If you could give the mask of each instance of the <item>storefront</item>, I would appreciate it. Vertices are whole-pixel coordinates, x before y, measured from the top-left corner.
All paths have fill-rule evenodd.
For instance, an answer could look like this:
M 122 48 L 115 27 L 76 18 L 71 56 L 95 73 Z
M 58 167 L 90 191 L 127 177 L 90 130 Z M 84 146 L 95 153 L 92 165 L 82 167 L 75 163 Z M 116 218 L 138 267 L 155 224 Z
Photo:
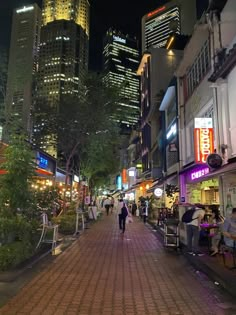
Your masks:
M 152 208 L 153 216 L 157 219 L 161 217 L 163 218 L 168 217 L 177 217 L 178 215 L 179 190 L 178 185 L 178 176 L 176 171 L 175 173 L 162 179 L 156 180 L 158 181 L 153 182 L 152 187 L 147 191 L 154 197 L 152 201 Z
M 228 161 L 230 162 L 217 169 L 210 172 L 204 176 L 204 181 L 207 180 L 218 180 L 219 186 L 218 196 L 217 194 L 215 198 L 219 198 L 220 209 L 222 214 L 226 217 L 230 215 L 232 211 L 232 208 L 236 207 L 236 162 L 234 161 Z
M 183 203 L 198 204 L 202 204 L 207 206 L 214 205 L 218 205 L 218 207 L 220 203 L 219 188 L 219 181 L 218 177 L 213 175 L 210 178 L 210 170 L 207 164 L 199 164 L 192 166 L 187 169 L 180 172 L 180 202 Z

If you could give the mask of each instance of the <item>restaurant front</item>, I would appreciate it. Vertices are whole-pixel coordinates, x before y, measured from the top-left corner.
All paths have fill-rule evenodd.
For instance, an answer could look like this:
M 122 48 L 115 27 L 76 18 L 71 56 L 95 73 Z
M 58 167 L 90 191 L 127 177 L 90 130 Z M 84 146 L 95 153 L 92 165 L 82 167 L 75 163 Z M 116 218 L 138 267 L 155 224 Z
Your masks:
M 186 169 L 183 169 L 180 173 L 180 202 L 183 203 L 198 204 L 202 204 L 206 206 L 206 207 L 214 204 L 219 206 L 220 202 L 219 191 L 219 180 L 217 176 L 208 176 L 211 174 L 209 166 L 206 164 L 198 164 L 190 167 Z

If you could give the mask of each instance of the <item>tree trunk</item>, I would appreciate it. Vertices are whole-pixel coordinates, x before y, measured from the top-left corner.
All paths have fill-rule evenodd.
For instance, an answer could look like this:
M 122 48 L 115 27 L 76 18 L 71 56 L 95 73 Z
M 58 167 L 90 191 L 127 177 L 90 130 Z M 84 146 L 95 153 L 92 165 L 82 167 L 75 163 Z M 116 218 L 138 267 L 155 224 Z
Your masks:
M 79 142 L 77 142 L 73 148 L 67 160 L 66 161 L 66 168 L 65 185 L 64 197 L 63 204 L 63 212 L 66 212 L 66 192 L 68 187 L 69 187 L 68 183 L 69 177 L 71 170 L 71 166 L 70 168 L 71 161 L 74 155 L 79 144 Z

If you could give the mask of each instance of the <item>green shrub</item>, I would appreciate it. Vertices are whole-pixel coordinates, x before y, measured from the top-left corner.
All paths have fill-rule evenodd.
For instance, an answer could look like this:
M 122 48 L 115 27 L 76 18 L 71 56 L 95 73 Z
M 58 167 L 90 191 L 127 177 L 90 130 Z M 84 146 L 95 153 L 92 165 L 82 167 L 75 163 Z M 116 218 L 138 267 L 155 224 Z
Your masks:
M 21 263 L 23 261 L 27 259 L 33 254 L 34 248 L 30 243 L 26 242 L 17 241 L 10 244 L 5 244 L 7 245 L 0 246 L 0 270 L 3 271 L 14 267 Z
M 19 241 L 28 242 L 32 244 L 36 241 L 38 234 L 37 227 L 38 229 L 38 223 L 35 221 L 27 222 L 24 218 L 17 216 L 19 217 L 5 218 L 1 218 L 0 221 L 0 243 L 4 245 L 15 241 Z
M 69 213 L 71 214 L 67 214 L 61 215 L 53 219 L 53 221 L 55 224 L 59 224 L 59 232 L 63 234 L 70 234 L 74 233 L 75 229 L 76 217 L 75 213 L 73 214 Z

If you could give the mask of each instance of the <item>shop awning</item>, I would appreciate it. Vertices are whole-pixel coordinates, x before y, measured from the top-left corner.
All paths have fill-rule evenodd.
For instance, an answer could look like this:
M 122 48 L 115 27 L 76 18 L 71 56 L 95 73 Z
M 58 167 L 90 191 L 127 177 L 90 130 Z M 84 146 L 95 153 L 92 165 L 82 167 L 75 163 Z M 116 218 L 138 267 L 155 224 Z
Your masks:
M 200 163 L 193 163 L 195 164 L 191 164 L 187 166 L 180 170 L 179 174 L 182 174 L 193 169 L 198 168 L 196 167 L 201 167 L 206 166 L 206 164 Z
M 157 180 L 153 182 L 152 187 L 146 191 L 149 193 L 154 192 L 155 189 L 158 188 L 162 187 L 165 184 L 163 183 L 168 183 L 175 178 L 176 178 L 178 173 L 176 172 L 174 173 L 169 175 L 163 178 Z
M 225 173 L 229 173 L 235 171 L 236 173 L 236 162 L 232 162 L 234 163 L 229 163 L 224 165 L 220 168 L 210 172 L 210 173 L 207 174 L 200 178 L 199 177 L 199 181 L 203 181 L 208 179 L 215 178 L 213 177 L 224 175 Z

